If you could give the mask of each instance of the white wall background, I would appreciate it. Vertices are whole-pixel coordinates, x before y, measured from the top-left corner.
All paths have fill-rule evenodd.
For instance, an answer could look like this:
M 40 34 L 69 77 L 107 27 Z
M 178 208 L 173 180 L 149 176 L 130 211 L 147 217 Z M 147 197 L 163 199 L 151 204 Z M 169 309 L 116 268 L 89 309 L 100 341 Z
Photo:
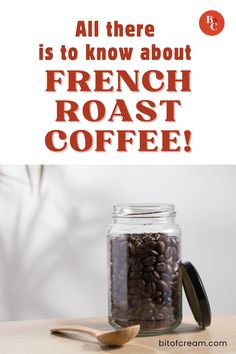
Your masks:
M 36 188 L 32 191 L 28 183 L 24 166 L 0 167 L 0 321 L 57 317 L 104 315 L 107 310 L 106 265 L 106 229 L 110 221 L 110 215 L 112 204 L 120 202 L 168 202 L 176 204 L 178 213 L 177 218 L 183 230 L 183 259 L 192 261 L 197 267 L 208 291 L 213 313 L 236 313 L 235 259 L 236 239 L 235 231 L 236 227 L 235 209 L 236 191 L 235 187 L 236 175 L 236 166 L 135 166 L 131 167 L 119 166 L 46 166 L 41 195 L 38 197 Z M 38 166 L 32 167 L 34 185 L 38 176 Z

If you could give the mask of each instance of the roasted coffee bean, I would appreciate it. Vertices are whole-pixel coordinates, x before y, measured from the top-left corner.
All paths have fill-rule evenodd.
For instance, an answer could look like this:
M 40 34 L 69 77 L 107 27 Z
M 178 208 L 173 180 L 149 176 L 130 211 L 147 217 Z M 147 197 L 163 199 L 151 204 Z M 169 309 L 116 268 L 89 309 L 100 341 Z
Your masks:
M 146 303 L 152 302 L 152 298 L 150 297 L 145 298 L 143 300 L 143 304 L 148 304 Z
M 144 280 L 140 279 L 138 282 L 138 287 L 143 290 L 145 289 L 146 284 Z
M 155 263 L 156 262 L 156 258 L 153 256 L 149 256 L 143 259 L 143 264 L 149 266 Z
M 169 297 L 167 297 L 164 302 L 165 305 L 169 307 L 172 305 L 172 299 Z
M 136 254 L 136 250 L 134 244 L 130 243 L 129 243 L 129 248 L 130 252 L 134 255 Z
M 160 281 L 157 281 L 156 286 L 157 289 L 161 291 L 164 291 L 168 289 L 168 286 L 166 282 L 162 280 L 158 280 Z
M 179 274 L 178 270 L 180 266 L 179 262 L 178 261 L 174 263 L 172 267 L 173 271 L 172 277 L 173 279 L 173 276 L 177 275 L 178 276 L 179 275 L 178 272 Z
M 163 301 L 162 297 L 159 296 L 156 300 L 157 304 L 162 304 L 163 302 Z
M 164 255 L 159 255 L 157 258 L 158 263 L 161 263 L 166 261 Z
M 155 276 L 155 281 L 159 280 L 160 278 L 160 276 L 158 272 L 154 270 L 153 273 L 154 278 Z
M 165 252 L 165 256 L 167 259 L 171 257 L 172 253 L 172 248 L 169 246 L 168 246 Z
M 154 267 L 152 266 L 144 266 L 144 271 L 148 272 L 153 271 L 154 271 Z
M 166 267 L 166 272 L 170 274 L 173 274 L 173 271 L 171 266 L 169 265 L 171 264 L 167 264 Z
M 129 294 L 134 295 L 136 295 L 140 293 L 140 289 L 138 287 L 134 287 L 129 289 Z
M 158 320 L 164 320 L 165 319 L 165 315 L 162 313 L 158 313 L 155 318 Z
M 164 272 L 166 268 L 166 263 L 162 262 L 161 263 L 157 263 L 156 268 L 157 271 L 160 272 Z
M 171 280 L 171 276 L 167 274 L 163 273 L 161 276 L 161 279 L 165 281 L 167 283 L 169 283 Z
M 147 253 L 148 249 L 147 247 L 141 244 L 140 243 L 137 247 L 136 245 L 136 252 L 139 256 L 140 255 Z
M 149 282 L 150 280 L 149 276 L 149 272 L 143 272 L 143 280 L 144 278 L 145 282 Z
M 148 239 L 150 238 L 147 238 L 145 243 L 145 247 L 146 246 L 152 250 L 155 249 L 156 245 L 156 242 L 151 240 Z
M 154 272 L 150 273 L 149 277 L 150 281 L 155 282 L 157 282 L 157 279 L 155 275 L 154 276 Z
M 180 298 L 181 274 L 179 274 L 180 261 L 179 242 L 178 238 L 161 233 L 145 233 L 141 234 L 125 234 L 111 239 L 111 267 L 110 271 L 111 277 L 111 312 L 109 316 L 110 321 L 123 327 L 140 323 L 141 329 L 147 330 L 168 328 L 176 323 L 180 317 Z
M 151 316 L 152 318 L 153 313 L 151 309 L 144 309 L 141 314 L 141 315 L 143 318 L 148 320 Z
M 130 279 L 128 281 L 128 285 L 130 288 L 134 287 L 138 287 L 138 280 Z
M 161 239 L 165 244 L 167 248 L 170 244 L 172 242 L 170 241 L 171 237 L 167 237 L 163 235 L 160 237 L 160 241 Z
M 161 296 L 162 294 L 162 292 L 157 290 L 156 290 L 155 294 L 153 294 L 152 298 L 155 299 Z
M 135 299 L 135 298 L 131 300 L 130 303 L 132 306 L 133 307 L 138 307 L 142 305 L 142 300 L 140 299 Z
M 128 260 L 128 262 L 131 266 L 132 265 L 139 263 L 137 260 L 137 258 L 133 256 L 130 256 Z M 120 264 L 120 259 L 118 259 L 117 260 Z M 115 261 L 115 259 L 113 262 L 113 266 Z
M 159 254 L 164 254 L 165 250 L 165 243 L 162 241 L 158 241 L 157 244 L 156 248 Z
M 144 301 L 146 301 L 144 300 L 150 298 L 150 294 L 145 291 L 144 290 L 141 294 L 143 302 Z
M 171 257 L 166 260 L 167 266 L 169 264 L 171 267 L 173 272 L 173 264 L 174 262 L 173 257 Z
M 143 266 L 142 263 L 137 263 L 132 265 L 132 270 L 137 271 L 142 271 L 143 270 Z
M 174 261 L 177 259 L 177 252 L 176 248 L 172 248 L 172 257 Z
M 149 282 L 146 287 L 146 291 L 151 294 L 154 294 L 156 290 L 156 284 L 153 282 Z
M 142 310 L 141 306 L 137 308 L 135 312 L 136 318 L 135 316 L 136 319 L 139 318 L 140 314 L 141 316 Z
M 163 306 L 162 311 L 162 312 L 164 315 L 169 313 L 169 309 L 165 306 Z
M 155 304 L 151 302 L 149 302 L 145 304 L 142 306 L 146 308 L 144 309 L 151 310 L 155 309 Z
M 154 249 L 153 251 L 152 249 L 148 251 L 149 254 L 154 256 L 157 257 L 158 255 L 158 254 Z
M 132 273 L 131 271 L 129 275 L 131 279 L 139 279 L 141 275 L 141 272 L 133 271 Z

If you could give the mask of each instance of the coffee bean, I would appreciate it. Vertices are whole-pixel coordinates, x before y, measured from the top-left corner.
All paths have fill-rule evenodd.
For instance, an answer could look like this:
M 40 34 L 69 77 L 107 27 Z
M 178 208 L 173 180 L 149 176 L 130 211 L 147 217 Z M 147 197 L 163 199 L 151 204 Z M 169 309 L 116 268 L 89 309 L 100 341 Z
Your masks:
M 156 290 L 155 294 L 153 294 L 152 298 L 155 299 L 161 296 L 162 294 L 162 292 L 157 290 Z
M 149 280 L 152 282 L 156 282 L 158 280 L 154 274 L 154 272 L 150 272 L 152 273 L 149 273 Z
M 166 318 L 165 317 L 163 313 L 158 313 L 155 318 L 158 320 L 162 320 Z
M 152 256 L 149 256 L 143 259 L 143 264 L 146 265 L 151 265 L 155 263 L 156 262 L 156 258 Z
M 149 254 L 154 256 L 157 257 L 158 255 L 158 253 L 154 250 L 149 250 L 148 252 Z
M 167 307 L 165 306 L 163 306 L 162 311 L 163 314 L 168 314 L 169 311 Z
M 141 305 L 140 307 L 136 309 L 135 313 L 135 317 L 136 319 L 139 318 L 140 314 L 141 316 L 142 310 Z
M 129 294 L 133 295 L 138 294 L 139 294 L 140 290 L 138 287 L 134 287 L 129 289 Z
M 151 302 L 149 302 L 145 304 L 145 309 L 150 310 L 156 309 L 155 308 L 155 304 Z
M 138 287 L 142 290 L 144 290 L 146 285 L 145 281 L 142 279 L 141 278 L 138 282 Z
M 129 248 L 130 252 L 134 255 L 136 254 L 136 252 L 134 244 L 130 243 L 129 244 Z
M 134 264 L 132 267 L 132 270 L 137 271 L 142 271 L 143 270 L 143 266 L 142 263 L 136 263 L 138 264 Z
M 162 295 L 163 299 L 165 299 L 169 297 L 170 295 L 171 297 L 172 291 L 169 287 L 163 292 L 162 291 Z
M 159 273 L 154 270 L 153 273 L 154 277 L 156 278 L 155 281 L 160 279 L 160 277 Z
M 165 281 L 167 283 L 169 283 L 171 280 L 171 276 L 167 274 L 163 273 L 161 276 L 161 279 Z
M 152 298 L 150 297 L 145 298 L 143 300 L 143 304 L 146 304 L 152 302 Z
M 165 252 L 165 256 L 167 259 L 171 257 L 172 251 L 171 247 L 169 246 L 168 246 Z
M 159 255 L 157 258 L 158 263 L 161 263 L 166 261 L 166 260 L 164 256 L 165 255 Z
M 152 250 L 155 249 L 156 245 L 156 242 L 151 240 L 150 242 L 149 238 L 147 238 L 145 243 L 145 247 L 146 246 Z
M 138 287 L 138 280 L 129 279 L 128 281 L 128 285 L 130 288 L 134 287 Z
M 136 300 L 135 298 L 131 300 L 130 303 L 132 306 L 133 307 L 137 307 L 142 305 L 142 300 L 138 298 Z
M 162 298 L 159 296 L 156 301 L 158 304 L 162 304 L 163 302 Z
M 158 241 L 157 244 L 156 248 L 159 254 L 164 254 L 165 250 L 165 243 L 162 241 Z
M 146 299 L 150 298 L 150 294 L 146 292 L 142 292 L 142 298 L 144 299 L 148 298 Z
M 156 290 L 156 284 L 153 282 L 149 282 L 146 287 L 146 291 L 151 294 L 154 294 Z
M 151 316 L 152 318 L 152 314 L 153 314 L 151 309 L 144 309 L 141 314 L 141 315 L 143 318 L 148 320 Z
M 163 262 L 159 263 L 157 263 L 156 268 L 157 271 L 160 272 L 164 272 L 166 268 L 166 264 Z
M 161 291 L 164 291 L 168 289 L 168 286 L 166 282 L 162 280 L 159 280 L 156 284 L 157 289 Z
M 172 268 L 169 263 L 168 265 L 167 263 L 166 268 L 166 272 L 170 274 L 173 274 Z
M 167 297 L 164 302 L 164 303 L 167 307 L 171 307 L 172 303 L 172 301 L 171 297 Z
M 176 260 L 178 255 L 177 256 L 177 252 L 176 248 L 173 247 L 172 250 L 172 257 L 174 261 Z
M 180 288 L 181 274 L 179 274 L 180 260 L 179 241 L 176 236 L 169 236 L 163 233 L 137 233 L 135 234 L 126 234 L 115 237 L 110 240 L 111 282 L 111 312 L 108 317 L 111 322 L 123 327 L 136 324 L 140 324 L 142 330 L 163 329 L 173 325 L 180 319 Z
M 149 276 L 149 272 L 143 272 L 143 280 L 144 278 L 145 282 L 149 282 L 150 280 Z
M 154 271 L 154 267 L 152 266 L 144 266 L 144 271 L 148 272 L 153 271 Z
M 131 271 L 129 275 L 131 279 L 139 279 L 141 275 L 141 273 L 136 271 L 132 272 Z
M 136 257 L 132 256 L 130 256 L 128 260 L 128 263 L 131 265 L 138 264 L 139 263 Z M 120 264 L 120 259 L 118 259 L 117 260 Z M 114 260 L 113 265 L 114 267 L 114 264 L 115 260 Z
M 141 244 L 140 243 L 137 247 L 136 245 L 136 252 L 139 256 L 140 255 L 147 253 L 148 249 L 148 248 Z

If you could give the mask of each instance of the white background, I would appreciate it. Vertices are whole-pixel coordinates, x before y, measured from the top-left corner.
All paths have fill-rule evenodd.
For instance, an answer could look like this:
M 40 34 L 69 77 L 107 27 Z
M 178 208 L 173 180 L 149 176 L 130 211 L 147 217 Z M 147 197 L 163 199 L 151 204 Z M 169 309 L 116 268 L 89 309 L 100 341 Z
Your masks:
M 0 82 L 1 96 L 0 131 L 0 162 L 17 164 L 26 163 L 81 164 L 121 164 L 170 164 L 194 163 L 209 164 L 224 164 L 236 162 L 235 147 L 235 99 L 235 36 L 234 1 L 202 1 L 176 0 L 138 2 L 128 1 L 113 2 L 109 1 L 42 1 L 38 2 L 26 0 L 18 1 L 10 0 L 1 4 L 0 19 L 1 43 L 1 78 Z M 56 94 L 45 93 L 45 69 L 78 69 L 93 70 L 97 68 L 131 70 L 135 68 L 143 70 L 155 69 L 164 70 L 171 68 L 192 70 L 192 93 L 179 94 L 168 97 L 182 99 L 182 108 L 178 109 L 175 124 L 166 124 L 160 119 L 152 124 L 142 124 L 143 129 L 178 129 L 182 131 L 188 129 L 192 131 L 192 153 L 138 153 L 134 147 L 129 153 L 117 153 L 113 151 L 106 153 L 78 153 L 68 148 L 64 153 L 51 153 L 44 145 L 44 136 L 49 130 L 62 128 L 69 132 L 79 129 L 88 129 L 88 123 L 55 123 L 55 99 L 74 99 L 80 102 L 100 96 L 92 94 L 66 94 L 62 90 Z M 62 44 L 80 48 L 89 40 L 74 37 L 77 20 L 100 20 L 102 28 L 108 20 L 118 20 L 124 24 L 133 23 L 153 23 L 156 27 L 156 38 L 126 39 L 106 39 L 102 30 L 100 38 L 89 41 L 95 45 L 114 46 L 112 45 L 141 47 L 155 42 L 160 47 L 180 47 L 190 44 L 192 48 L 192 61 L 184 63 L 154 62 L 141 62 L 137 60 L 123 63 L 117 62 L 85 63 L 81 60 L 63 63 L 57 59 L 52 62 L 39 62 L 38 57 L 38 44 L 57 47 Z M 221 34 L 214 37 L 204 35 L 199 28 L 198 21 L 203 12 L 211 9 L 221 12 L 225 19 L 225 28 Z M 154 99 L 158 101 L 167 97 L 164 91 L 155 95 L 143 93 L 135 95 L 125 91 L 123 94 L 129 103 L 142 99 Z M 113 100 L 120 95 L 115 94 L 101 94 L 100 97 L 107 102 L 108 107 L 113 107 Z M 109 124 L 103 122 L 91 125 L 99 129 L 110 129 Z M 114 124 L 114 129 L 129 129 L 130 125 Z
M 167 202 L 176 204 L 177 220 L 182 229 L 183 260 L 190 260 L 197 267 L 207 291 L 212 309 L 213 317 L 217 314 L 236 314 L 235 257 L 236 240 L 235 235 L 236 224 L 235 217 L 235 208 L 236 192 L 235 188 L 236 166 L 73 166 L 46 166 L 40 198 L 37 194 L 38 167 L 33 168 L 33 182 L 36 188 L 32 191 L 29 187 L 24 167 L 1 168 L 0 183 L 0 321 L 9 320 L 107 315 L 106 229 L 111 221 L 111 209 L 113 204 L 125 202 Z M 185 306 L 185 314 L 190 309 Z

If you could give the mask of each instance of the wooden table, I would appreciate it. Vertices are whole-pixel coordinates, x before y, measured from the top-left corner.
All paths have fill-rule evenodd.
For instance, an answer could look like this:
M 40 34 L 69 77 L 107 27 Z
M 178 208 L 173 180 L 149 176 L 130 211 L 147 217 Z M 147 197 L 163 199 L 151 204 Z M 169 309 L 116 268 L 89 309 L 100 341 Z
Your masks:
M 158 336 L 137 338 L 125 346 L 118 348 L 110 348 L 99 345 L 94 338 L 81 334 L 68 334 L 52 335 L 48 332 L 50 328 L 69 324 L 81 324 L 104 330 L 110 328 L 105 318 L 62 319 L 56 320 L 24 321 L 0 323 L 0 354 L 75 354 L 79 353 L 83 354 L 96 353 L 111 353 L 115 354 L 124 353 L 144 354 L 149 353 L 186 353 L 190 354 L 195 353 L 229 353 L 236 354 L 236 316 L 224 316 L 213 318 L 211 327 L 203 331 L 198 329 L 191 316 L 184 318 L 182 325 L 171 334 Z M 217 341 L 218 346 L 179 346 L 181 345 L 167 346 L 161 345 L 159 342 L 171 341 L 172 345 L 177 340 L 186 342 L 191 341 L 192 345 L 198 341 L 206 341 L 207 345 L 211 341 Z M 227 346 L 219 346 L 219 341 L 227 341 Z

